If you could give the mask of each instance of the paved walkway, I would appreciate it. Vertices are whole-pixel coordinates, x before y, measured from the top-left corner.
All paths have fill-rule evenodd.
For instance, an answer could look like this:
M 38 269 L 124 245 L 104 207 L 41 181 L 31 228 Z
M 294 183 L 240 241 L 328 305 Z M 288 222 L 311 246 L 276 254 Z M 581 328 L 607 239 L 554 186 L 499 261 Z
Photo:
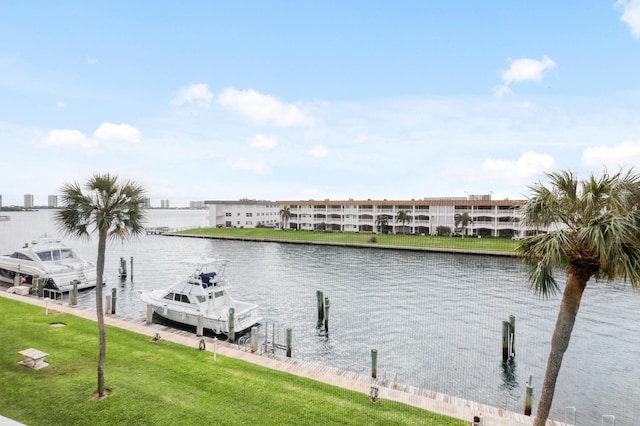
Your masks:
M 533 418 L 498 408 L 411 386 L 398 384 L 335 368 L 323 366 L 313 363 L 268 353 L 253 353 L 245 348 L 222 341 L 218 341 L 205 337 L 207 351 L 226 356 L 244 360 L 264 367 L 278 370 L 369 395 L 371 386 L 378 386 L 380 399 L 392 400 L 417 407 L 422 409 L 472 422 L 474 416 L 482 416 L 482 426 L 508 426 L 529 425 L 533 424 Z M 133 321 L 113 315 L 105 315 L 105 323 L 114 326 L 152 337 L 157 333 L 162 339 L 189 346 L 198 347 L 201 338 L 191 333 L 160 325 Z M 8 293 L 3 286 L 0 290 L 0 296 L 28 303 L 53 310 L 71 314 L 91 320 L 96 321 L 95 312 L 79 307 L 74 307 L 32 296 L 22 296 Z M 546 426 L 564 426 L 564 423 L 548 420 Z M 0 416 L 0 425 L 4 425 L 3 420 Z

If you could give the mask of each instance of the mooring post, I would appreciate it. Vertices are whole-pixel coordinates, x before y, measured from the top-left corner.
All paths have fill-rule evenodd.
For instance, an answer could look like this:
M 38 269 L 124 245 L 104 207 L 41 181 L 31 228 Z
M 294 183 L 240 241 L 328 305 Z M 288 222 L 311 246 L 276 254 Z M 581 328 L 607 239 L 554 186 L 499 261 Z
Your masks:
M 510 315 L 509 319 L 510 327 L 510 356 L 511 358 L 515 357 L 515 317 L 514 315 Z
M 377 349 L 372 349 L 371 352 L 371 377 L 375 379 L 377 378 Z
M 153 306 L 149 304 L 148 304 L 146 308 L 146 324 L 151 324 L 152 322 L 153 310 Z
M 324 302 L 324 326 L 325 332 L 328 336 L 329 328 L 329 314 L 330 302 L 328 297 L 325 297 Z
M 235 320 L 234 316 L 235 310 L 232 306 L 230 309 L 229 307 L 228 320 L 228 341 L 231 343 L 235 343 L 235 323 L 234 325 Z
M 105 313 L 108 314 L 111 312 L 111 300 L 112 296 L 110 295 L 106 295 L 105 298 Z
M 529 376 L 529 380 L 526 384 L 525 391 L 524 411 L 524 415 L 529 416 L 531 415 L 532 409 L 533 388 L 532 383 L 532 375 Z
M 39 277 L 33 277 L 32 282 L 34 289 L 35 294 L 40 298 L 43 297 L 43 279 Z
M 111 314 L 115 315 L 116 313 L 116 303 L 117 297 L 116 292 L 116 288 L 112 288 L 112 292 L 111 299 L 112 297 L 111 308 Z
M 324 310 L 323 299 L 324 301 L 323 293 L 321 290 L 317 290 L 317 300 L 318 324 L 317 326 L 319 329 L 322 325 L 324 317 Z
M 197 318 L 197 323 L 196 334 L 198 337 L 203 336 L 203 315 L 201 314 L 199 314 Z
M 78 288 L 78 282 L 79 281 L 75 280 L 73 282 L 73 286 L 71 292 L 69 301 L 69 305 L 74 308 L 77 304 Z
M 122 256 L 120 259 L 119 275 L 121 279 L 126 278 L 127 275 L 126 262 Z
M 133 280 L 133 256 L 131 256 L 130 259 L 130 268 L 131 276 L 131 280 Z
M 510 323 L 507 321 L 502 321 L 502 356 L 503 362 L 509 360 L 509 335 Z
M 291 358 L 292 348 L 292 330 L 291 328 L 287 328 L 286 333 L 286 356 L 290 358 Z
M 13 284 L 15 286 L 19 286 L 21 283 L 22 279 L 20 271 L 20 265 L 18 265 L 18 272 L 16 273 L 14 273 L 14 277 Z
M 258 346 L 258 339 L 259 341 L 258 332 L 258 327 L 254 326 L 251 329 L 251 352 L 253 353 L 257 352 Z

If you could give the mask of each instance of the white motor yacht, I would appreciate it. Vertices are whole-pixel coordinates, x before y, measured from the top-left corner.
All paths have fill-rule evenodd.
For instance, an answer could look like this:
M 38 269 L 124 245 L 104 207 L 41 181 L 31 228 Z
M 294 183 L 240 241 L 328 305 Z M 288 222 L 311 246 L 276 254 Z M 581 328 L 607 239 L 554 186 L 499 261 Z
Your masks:
M 167 320 L 185 325 L 197 327 L 199 321 L 202 321 L 202 328 L 211 330 L 216 334 L 228 334 L 230 314 L 233 313 L 233 329 L 235 334 L 240 334 L 261 321 L 258 312 L 258 305 L 251 303 L 238 301 L 233 298 L 228 291 L 231 286 L 223 273 L 230 260 L 215 258 L 197 258 L 181 262 L 193 268 L 193 272 L 166 289 L 145 291 L 140 296 L 143 302 L 152 307 L 155 314 Z

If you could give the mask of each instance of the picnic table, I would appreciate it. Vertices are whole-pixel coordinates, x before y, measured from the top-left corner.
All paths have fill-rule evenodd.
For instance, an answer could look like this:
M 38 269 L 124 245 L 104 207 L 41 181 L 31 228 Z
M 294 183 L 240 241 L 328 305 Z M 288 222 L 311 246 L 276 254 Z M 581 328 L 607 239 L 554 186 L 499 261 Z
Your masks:
M 19 364 L 33 369 L 39 369 L 50 365 L 43 359 L 50 354 L 33 348 L 23 350 L 18 353 L 23 356 L 23 360 L 19 362 Z

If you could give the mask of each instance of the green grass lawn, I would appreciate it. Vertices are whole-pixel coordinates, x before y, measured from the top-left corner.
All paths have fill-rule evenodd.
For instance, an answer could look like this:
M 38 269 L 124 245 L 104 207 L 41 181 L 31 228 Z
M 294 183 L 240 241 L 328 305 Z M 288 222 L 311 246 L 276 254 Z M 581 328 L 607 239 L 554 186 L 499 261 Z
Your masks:
M 383 400 L 373 404 L 366 395 L 219 355 L 214 363 L 211 353 L 161 340 L 153 342 L 146 336 L 107 326 L 107 359 L 105 373 L 107 387 L 113 394 L 102 400 L 93 400 L 91 396 L 97 388 L 98 331 L 96 323 L 71 315 L 50 312 L 46 317 L 42 308 L 0 297 L 0 414 L 29 425 L 265 425 L 466 425 L 464 421 L 438 415 L 396 402 Z M 19 351 L 32 347 L 49 353 L 48 366 L 37 371 L 17 364 L 21 359 Z M 51 327 L 54 322 L 64 323 L 65 327 Z
M 189 230 L 180 231 L 179 234 L 243 238 L 277 240 L 285 240 L 355 244 L 360 244 L 370 246 L 377 246 L 421 247 L 439 249 L 454 249 L 477 250 L 509 252 L 514 253 L 518 242 L 509 239 L 499 238 L 472 238 L 424 236 L 418 235 L 357 233 L 351 232 L 335 232 L 282 230 L 263 228 L 198 228 Z M 370 243 L 369 240 L 372 236 L 376 237 L 377 243 Z

